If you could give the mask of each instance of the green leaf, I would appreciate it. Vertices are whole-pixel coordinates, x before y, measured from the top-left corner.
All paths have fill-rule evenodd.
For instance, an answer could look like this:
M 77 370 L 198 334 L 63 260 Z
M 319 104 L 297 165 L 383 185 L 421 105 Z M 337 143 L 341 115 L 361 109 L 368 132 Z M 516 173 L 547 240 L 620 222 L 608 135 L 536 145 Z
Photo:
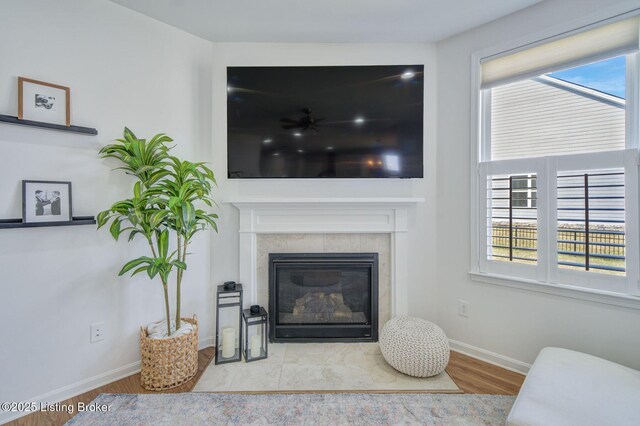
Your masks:
M 163 207 L 167 204 L 166 201 L 162 198 L 157 196 L 153 196 L 146 201 L 150 205 L 159 205 Z M 151 191 L 147 191 L 147 194 L 152 194 L 156 192 L 152 190 Z
M 147 185 L 152 185 L 158 181 L 160 179 L 168 174 L 169 173 L 165 170 L 159 170 L 154 172 L 149 176 L 147 181 Z
M 147 257 L 141 257 L 130 261 L 125 264 L 121 270 L 118 275 L 121 276 L 130 270 L 142 264 L 143 263 L 149 263 L 150 259 Z
M 135 183 L 134 188 L 134 194 L 135 198 L 140 198 L 142 190 L 141 191 L 142 182 L 139 181 Z
M 147 268 L 147 272 L 148 276 L 152 279 L 158 274 L 159 270 L 159 268 L 155 265 L 151 265 Z
M 125 127 L 124 130 L 124 138 L 129 141 L 130 140 L 137 140 L 137 138 L 135 135 L 129 128 Z
M 191 226 L 195 221 L 195 209 L 192 203 L 188 202 L 184 202 L 181 207 L 182 209 L 182 219 L 186 226 Z
M 182 270 L 186 270 L 187 268 L 187 266 L 185 262 L 179 261 L 175 260 L 177 261 L 173 261 L 172 264 L 177 268 Z
M 151 165 L 144 165 L 135 170 L 138 175 L 154 170 L 157 166 Z
M 155 211 L 150 215 L 149 219 L 149 223 L 151 227 L 155 229 L 156 228 L 160 226 L 169 213 L 168 211 L 164 210 L 157 210 L 159 211 Z
M 137 274 L 141 272 L 143 272 L 147 270 L 148 266 L 142 266 L 134 271 L 131 275 L 131 276 L 135 276 Z
M 133 240 L 136 235 L 142 231 L 135 229 L 130 232 L 128 239 L 129 242 Z
M 174 196 L 170 198 L 169 201 L 168 205 L 170 209 L 174 208 L 180 201 L 180 198 Z
M 110 227 L 110 232 L 114 239 L 117 241 L 121 232 L 120 227 L 121 229 L 121 220 L 119 219 L 115 219 L 112 223 Z
M 111 210 L 101 211 L 97 216 L 97 221 L 98 229 L 99 229 L 107 223 L 109 219 L 111 214 Z
M 169 245 L 169 233 L 168 228 L 160 232 L 156 232 L 156 238 L 159 255 L 163 258 L 167 257 Z

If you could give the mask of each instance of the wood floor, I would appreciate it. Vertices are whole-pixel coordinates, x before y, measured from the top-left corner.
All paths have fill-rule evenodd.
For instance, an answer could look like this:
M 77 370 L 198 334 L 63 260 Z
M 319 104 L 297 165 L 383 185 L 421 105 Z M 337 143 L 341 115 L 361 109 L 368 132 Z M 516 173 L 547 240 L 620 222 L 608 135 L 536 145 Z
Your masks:
M 514 395 L 518 393 L 524 379 L 523 375 L 507 370 L 459 353 L 452 351 L 447 371 L 458 386 L 466 393 Z M 64 404 L 89 403 L 101 393 L 159 393 L 144 390 L 140 385 L 139 374 L 136 374 L 98 388 L 62 402 Z M 16 426 L 37 425 L 62 425 L 71 418 L 71 414 L 64 413 L 38 412 L 21 418 L 7 424 Z M 214 353 L 214 348 L 207 348 L 199 351 L 199 365 L 198 372 L 192 380 L 178 387 L 162 393 L 175 393 L 188 392 L 193 388 L 203 372 L 213 359 Z
M 460 353 L 452 351 L 449 363 L 446 370 L 457 385 L 462 390 L 466 393 L 479 394 L 487 394 L 516 395 L 519 391 L 525 377 L 524 375 L 514 372 Z

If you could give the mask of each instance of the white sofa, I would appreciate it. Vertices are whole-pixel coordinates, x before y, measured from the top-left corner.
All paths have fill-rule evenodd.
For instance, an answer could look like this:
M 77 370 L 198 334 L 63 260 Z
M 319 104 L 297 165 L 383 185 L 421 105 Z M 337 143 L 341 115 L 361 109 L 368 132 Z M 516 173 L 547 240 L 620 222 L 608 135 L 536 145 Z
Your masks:
M 640 425 L 640 372 L 597 357 L 565 349 L 549 347 L 541 351 L 530 370 L 507 419 L 507 425 L 527 426 L 540 425 L 550 426 L 575 425 L 585 426 L 618 425 Z

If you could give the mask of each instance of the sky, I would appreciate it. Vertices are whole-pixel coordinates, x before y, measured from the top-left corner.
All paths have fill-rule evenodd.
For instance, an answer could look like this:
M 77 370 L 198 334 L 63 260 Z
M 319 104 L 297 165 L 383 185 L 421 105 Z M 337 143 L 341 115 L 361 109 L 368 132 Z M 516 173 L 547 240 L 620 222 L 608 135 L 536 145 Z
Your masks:
M 621 98 L 625 98 L 626 63 L 624 56 L 620 56 L 614 58 L 549 74 L 550 76 L 574 83 L 607 93 Z

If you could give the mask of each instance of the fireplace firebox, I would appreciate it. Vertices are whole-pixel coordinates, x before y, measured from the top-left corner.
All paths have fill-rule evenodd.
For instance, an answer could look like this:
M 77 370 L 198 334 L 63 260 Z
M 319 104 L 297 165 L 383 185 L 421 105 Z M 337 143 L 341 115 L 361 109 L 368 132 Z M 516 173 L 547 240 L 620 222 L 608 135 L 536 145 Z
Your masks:
M 269 335 L 272 342 L 298 341 L 302 342 L 317 341 L 378 341 L 378 253 L 292 253 L 282 254 L 274 253 L 269 255 L 269 300 L 270 324 Z

